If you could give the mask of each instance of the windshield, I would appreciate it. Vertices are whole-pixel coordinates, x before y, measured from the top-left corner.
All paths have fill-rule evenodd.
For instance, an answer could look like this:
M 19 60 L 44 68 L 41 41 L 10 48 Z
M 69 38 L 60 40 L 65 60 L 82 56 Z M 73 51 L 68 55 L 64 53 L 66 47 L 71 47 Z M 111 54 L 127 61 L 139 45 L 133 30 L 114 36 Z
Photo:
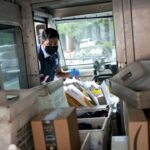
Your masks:
M 68 66 L 91 65 L 96 61 L 97 61 L 101 62 L 99 63 L 116 62 L 116 55 L 114 37 L 114 30 L 112 17 L 107 17 L 103 18 L 81 19 L 70 20 L 66 20 L 63 22 L 57 22 L 57 31 L 58 29 L 60 35 L 60 39 L 66 64 Z

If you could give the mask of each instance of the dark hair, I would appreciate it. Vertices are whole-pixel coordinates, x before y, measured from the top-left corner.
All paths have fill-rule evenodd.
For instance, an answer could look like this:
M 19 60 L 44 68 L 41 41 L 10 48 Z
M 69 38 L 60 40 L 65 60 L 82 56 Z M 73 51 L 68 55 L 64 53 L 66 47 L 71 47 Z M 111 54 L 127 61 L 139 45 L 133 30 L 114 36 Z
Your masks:
M 41 38 L 42 40 L 46 40 L 52 38 L 57 38 L 59 41 L 59 35 L 57 31 L 58 30 L 56 30 L 52 28 L 46 28 L 42 33 Z

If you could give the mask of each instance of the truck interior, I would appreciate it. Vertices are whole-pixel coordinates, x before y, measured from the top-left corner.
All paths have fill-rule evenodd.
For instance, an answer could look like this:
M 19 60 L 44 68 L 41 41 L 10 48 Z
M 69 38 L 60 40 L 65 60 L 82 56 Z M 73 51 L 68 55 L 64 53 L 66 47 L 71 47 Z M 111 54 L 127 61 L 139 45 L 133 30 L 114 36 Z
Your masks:
M 141 1 L 139 0 L 83 0 L 25 0 L 0 0 L 0 98 L 0 149 L 5 150 L 33 150 L 31 149 L 40 150 L 54 149 L 65 150 L 76 150 L 74 144 L 75 139 L 71 141 L 71 134 L 69 139 L 71 148 L 66 148 L 62 141 L 61 137 L 61 130 L 55 130 L 55 141 L 52 136 L 47 138 L 51 141 L 47 141 L 44 129 L 39 128 L 34 117 L 45 110 L 54 110 L 59 112 L 58 108 L 67 108 L 75 108 L 77 125 L 78 129 L 77 133 L 80 137 L 80 150 L 150 150 L 149 127 L 149 113 L 150 103 L 148 99 L 149 95 L 149 78 L 150 72 L 149 63 L 149 41 L 150 37 L 149 20 L 149 10 L 150 4 L 148 0 Z M 57 78 L 53 81 L 43 85 L 40 82 L 39 64 L 37 47 L 40 43 L 40 39 L 42 31 L 47 28 L 53 28 L 57 30 L 60 36 L 58 50 L 60 58 L 60 64 L 64 71 L 78 70 L 80 74 L 78 79 L 72 78 Z M 91 119 L 87 116 L 91 110 L 92 113 L 101 111 L 102 115 Z M 81 130 L 83 124 L 89 125 L 90 123 L 95 129 Z M 71 125 L 73 129 L 65 129 L 72 133 L 76 127 L 72 121 Z M 47 122 L 42 121 L 42 128 L 52 121 Z M 52 117 L 46 116 L 47 120 Z

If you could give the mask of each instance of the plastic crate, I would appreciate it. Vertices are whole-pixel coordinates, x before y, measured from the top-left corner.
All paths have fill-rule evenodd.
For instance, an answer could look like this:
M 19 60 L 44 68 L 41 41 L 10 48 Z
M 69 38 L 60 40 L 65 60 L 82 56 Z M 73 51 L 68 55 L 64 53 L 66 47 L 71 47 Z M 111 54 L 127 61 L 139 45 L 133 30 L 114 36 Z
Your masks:
M 123 85 L 134 90 L 142 91 L 149 90 L 150 90 L 150 61 L 138 61 L 136 62 L 135 62 L 129 65 L 114 76 L 112 79 L 116 81 L 122 85 Z
M 101 126 L 101 129 L 97 129 L 83 130 L 79 130 L 80 134 L 83 133 L 90 133 L 91 138 L 90 143 L 90 149 L 93 150 L 107 150 L 108 147 L 107 147 L 109 139 L 107 138 L 109 138 L 110 124 L 110 118 L 102 117 L 100 118 L 88 118 L 78 119 L 78 123 L 88 123 L 92 125 L 94 129 L 95 128 L 98 126 Z
M 80 150 L 90 150 L 90 133 L 80 133 L 80 136 L 81 146 Z
M 136 62 L 128 66 L 121 71 L 109 80 L 110 82 L 110 86 L 111 92 L 120 98 L 120 99 L 125 101 L 134 107 L 138 109 L 145 109 L 150 108 L 150 68 L 150 61 L 138 61 L 140 62 Z
M 76 111 L 77 117 L 87 112 L 91 112 L 102 111 L 104 110 L 108 112 L 107 115 L 107 117 L 110 117 L 111 113 L 111 108 L 107 108 L 109 107 L 106 105 L 102 105 L 100 106 L 96 106 L 91 108 L 83 107 L 79 108 L 81 107 L 76 108 Z M 100 117 L 99 115 L 98 119 Z

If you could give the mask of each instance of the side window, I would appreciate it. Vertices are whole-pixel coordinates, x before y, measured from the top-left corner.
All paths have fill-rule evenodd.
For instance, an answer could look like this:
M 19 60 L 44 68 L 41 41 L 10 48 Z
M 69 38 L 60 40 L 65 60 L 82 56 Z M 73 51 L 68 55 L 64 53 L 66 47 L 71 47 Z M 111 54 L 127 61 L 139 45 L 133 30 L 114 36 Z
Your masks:
M 0 64 L 1 82 L 1 87 L 5 89 L 21 89 L 28 88 L 27 76 L 26 71 L 24 54 L 23 47 L 21 31 L 19 27 L 8 25 L 2 25 L 1 23 L 0 28 Z

